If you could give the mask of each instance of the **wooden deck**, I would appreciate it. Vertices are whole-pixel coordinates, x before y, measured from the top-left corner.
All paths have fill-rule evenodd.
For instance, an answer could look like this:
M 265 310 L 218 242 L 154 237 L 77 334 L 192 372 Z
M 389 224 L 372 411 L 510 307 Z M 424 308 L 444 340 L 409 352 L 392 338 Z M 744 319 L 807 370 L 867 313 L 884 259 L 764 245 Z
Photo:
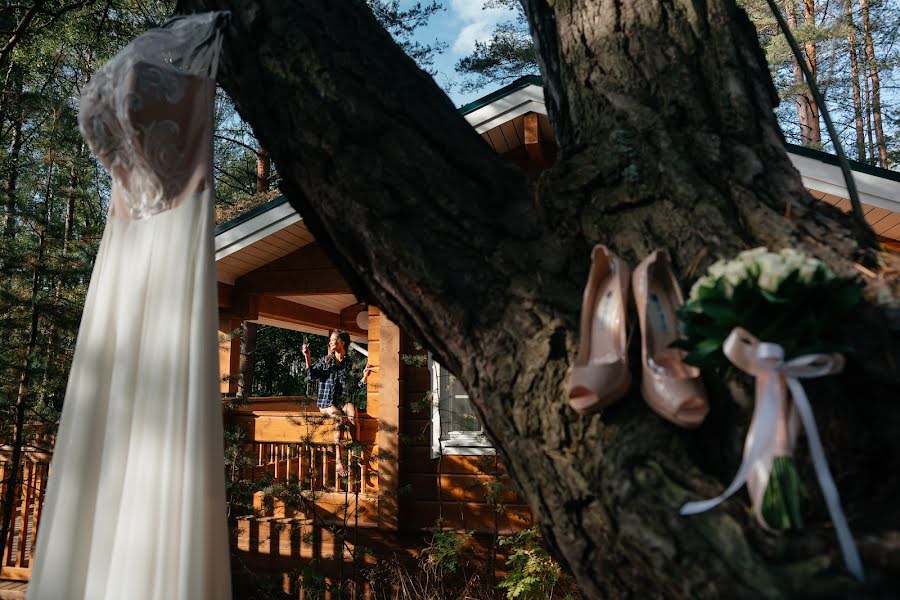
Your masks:
M 22 581 L 0 580 L 0 600 L 24 600 L 28 585 L 26 581 Z
M 4 494 L 6 482 L 11 479 L 15 481 L 14 502 L 14 512 L 12 516 L 12 523 L 0 562 L 0 600 L 16 598 L 23 598 L 31 571 L 32 553 L 41 512 L 51 457 L 51 453 L 28 446 L 23 449 L 22 461 L 16 474 L 9 473 L 11 449 L 4 445 L 0 450 L 0 495 Z M 51 446 L 52 442 L 46 440 L 47 446 Z

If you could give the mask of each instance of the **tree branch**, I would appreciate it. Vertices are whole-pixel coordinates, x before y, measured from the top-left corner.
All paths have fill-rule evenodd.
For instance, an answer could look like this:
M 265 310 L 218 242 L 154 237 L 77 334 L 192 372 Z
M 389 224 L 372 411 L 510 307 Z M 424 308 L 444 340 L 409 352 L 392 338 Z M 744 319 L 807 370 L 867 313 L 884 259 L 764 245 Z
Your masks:
M 251 146 L 240 141 L 220 134 L 216 134 L 213 136 L 217 139 L 229 142 L 240 146 L 248 150 L 254 154 L 254 155 L 259 156 L 259 152 Z
M 47 0 L 36 0 L 26 12 L 20 20 L 14 30 L 12 35 L 5 45 L 0 50 L 0 64 L 4 63 L 7 57 L 17 43 L 19 43 L 24 36 L 31 22 L 37 13 L 41 6 Z
M 55 11 L 46 11 L 40 8 L 46 3 L 46 0 L 35 0 L 34 4 L 30 7 L 26 13 L 18 23 L 12 35 L 5 45 L 0 50 L 0 64 L 3 64 L 16 45 L 22 41 L 29 32 L 34 33 L 42 30 L 55 24 L 61 17 L 67 13 L 91 4 L 97 0 L 79 0 L 70 4 L 66 5 Z M 50 17 L 48 21 L 30 31 L 29 28 L 34 18 L 38 14 Z

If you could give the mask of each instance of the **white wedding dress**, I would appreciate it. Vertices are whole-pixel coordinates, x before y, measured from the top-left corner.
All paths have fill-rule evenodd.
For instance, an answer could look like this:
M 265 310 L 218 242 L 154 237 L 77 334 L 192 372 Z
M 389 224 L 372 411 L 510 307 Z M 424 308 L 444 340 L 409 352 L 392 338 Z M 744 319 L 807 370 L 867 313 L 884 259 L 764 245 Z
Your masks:
M 109 218 L 92 275 L 79 332 L 34 555 L 35 561 L 27 597 L 31 600 L 197 600 L 230 598 L 229 548 L 225 512 L 222 406 L 219 401 L 213 235 L 212 129 L 216 63 L 221 42 L 217 22 L 225 13 L 207 13 L 179 19 L 140 36 L 95 74 L 82 93 L 79 119 L 82 135 L 113 178 Z

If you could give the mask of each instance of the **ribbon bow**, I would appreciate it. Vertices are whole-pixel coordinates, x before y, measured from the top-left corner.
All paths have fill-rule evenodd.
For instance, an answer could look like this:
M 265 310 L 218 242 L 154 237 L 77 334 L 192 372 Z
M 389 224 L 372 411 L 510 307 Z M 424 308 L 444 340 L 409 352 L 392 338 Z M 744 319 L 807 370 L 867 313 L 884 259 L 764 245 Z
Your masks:
M 797 415 L 806 431 L 813 465 L 833 523 L 847 568 L 859 581 L 864 579 L 862 563 L 841 507 L 838 491 L 831 476 L 808 399 L 799 379 L 820 377 L 841 372 L 845 363 L 840 354 L 808 354 L 784 362 L 784 349 L 778 344 L 761 342 L 743 328 L 735 327 L 723 345 L 723 352 L 734 365 L 756 378 L 756 396 L 754 412 L 745 442 L 742 462 L 733 481 L 721 495 L 709 500 L 687 503 L 679 510 L 682 515 L 698 514 L 715 507 L 739 490 L 746 483 L 750 492 L 757 519 L 765 526 L 761 511 L 761 501 L 768 481 L 772 460 L 777 453 L 783 454 L 790 453 L 798 430 Z M 786 396 L 785 382 L 794 402 L 790 405 Z

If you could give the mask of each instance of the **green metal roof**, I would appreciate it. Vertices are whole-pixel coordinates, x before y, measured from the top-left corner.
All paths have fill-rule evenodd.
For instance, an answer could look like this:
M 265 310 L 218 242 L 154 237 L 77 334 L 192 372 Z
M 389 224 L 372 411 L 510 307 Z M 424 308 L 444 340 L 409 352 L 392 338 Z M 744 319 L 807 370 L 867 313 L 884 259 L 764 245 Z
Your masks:
M 491 103 L 529 85 L 536 85 L 543 88 L 543 83 L 541 77 L 534 75 L 526 75 L 495 91 L 481 98 L 462 106 L 457 110 L 460 114 L 465 115 Z
M 529 85 L 543 86 L 542 78 L 535 75 L 526 75 L 503 87 L 483 97 L 462 106 L 457 110 L 463 115 L 470 113 Z M 826 152 L 790 143 L 786 143 L 789 152 L 825 162 L 836 166 L 840 166 L 837 156 Z M 882 168 L 851 160 L 849 161 L 852 170 L 891 180 L 900 182 L 900 172 Z
M 214 234 L 217 235 L 235 227 L 267 211 L 287 202 L 287 197 L 283 194 L 246 212 L 235 218 L 223 223 L 216 227 Z
M 487 95 L 462 106 L 457 110 L 461 115 L 465 115 L 485 106 L 527 86 L 534 85 L 543 87 L 542 77 L 534 75 L 526 75 Z M 286 202 L 287 198 L 282 195 L 218 226 L 215 230 L 216 235 L 228 230 Z M 826 152 L 794 144 L 786 143 L 789 152 L 824 162 L 836 166 L 840 166 L 836 156 Z M 851 170 L 894 181 L 900 182 L 900 172 L 850 160 Z

